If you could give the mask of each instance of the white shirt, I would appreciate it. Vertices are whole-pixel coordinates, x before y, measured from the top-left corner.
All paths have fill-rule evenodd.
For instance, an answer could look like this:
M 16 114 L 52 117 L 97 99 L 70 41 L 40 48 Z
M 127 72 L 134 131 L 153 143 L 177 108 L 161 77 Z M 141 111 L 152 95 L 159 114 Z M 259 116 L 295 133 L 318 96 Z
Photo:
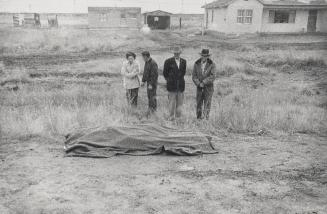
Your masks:
M 208 61 L 202 62 L 201 60 L 201 65 L 202 73 L 204 73 L 207 62 Z
M 176 63 L 178 68 L 180 68 L 180 58 L 176 59 L 178 58 L 175 58 Z

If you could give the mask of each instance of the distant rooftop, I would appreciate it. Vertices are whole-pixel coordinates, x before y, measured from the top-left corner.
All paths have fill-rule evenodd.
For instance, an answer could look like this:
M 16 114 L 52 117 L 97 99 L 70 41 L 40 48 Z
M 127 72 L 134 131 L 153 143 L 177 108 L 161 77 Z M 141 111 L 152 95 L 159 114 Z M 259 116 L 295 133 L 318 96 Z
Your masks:
M 323 0 L 310 1 L 290 0 L 256 0 L 261 3 L 265 6 L 309 6 L 327 6 L 327 2 Z M 212 8 L 221 8 L 226 7 L 235 1 L 236 0 L 216 0 L 201 7 L 209 9 Z
M 153 11 L 147 11 L 142 14 L 148 14 L 149 15 L 153 14 L 153 15 L 157 14 L 172 15 L 172 13 L 165 11 L 160 10 L 157 10 Z
M 130 9 L 141 10 L 141 8 L 139 7 L 88 7 L 88 11 L 99 11 L 114 10 L 119 10 Z

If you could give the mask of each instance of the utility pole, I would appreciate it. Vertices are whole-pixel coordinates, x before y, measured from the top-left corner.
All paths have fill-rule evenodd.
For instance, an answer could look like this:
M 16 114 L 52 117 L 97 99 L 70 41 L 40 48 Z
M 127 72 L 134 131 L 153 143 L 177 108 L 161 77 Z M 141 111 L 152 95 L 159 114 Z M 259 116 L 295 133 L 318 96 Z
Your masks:
M 181 0 L 181 15 L 184 13 L 184 0 Z M 181 31 L 182 27 L 182 15 L 181 17 L 180 15 L 179 23 L 180 27 L 179 25 Z
M 162 9 L 161 8 L 161 6 L 159 0 L 157 0 L 158 10 Z
M 76 13 L 76 0 L 73 0 L 73 13 Z
M 204 34 L 205 28 L 207 24 L 207 17 L 206 19 L 207 15 L 207 13 L 206 15 L 207 11 L 205 7 L 204 9 L 205 11 L 203 16 L 202 27 L 202 31 L 201 35 L 202 39 L 202 43 L 204 40 Z M 208 4 L 206 2 L 206 0 L 204 0 L 204 5 Z

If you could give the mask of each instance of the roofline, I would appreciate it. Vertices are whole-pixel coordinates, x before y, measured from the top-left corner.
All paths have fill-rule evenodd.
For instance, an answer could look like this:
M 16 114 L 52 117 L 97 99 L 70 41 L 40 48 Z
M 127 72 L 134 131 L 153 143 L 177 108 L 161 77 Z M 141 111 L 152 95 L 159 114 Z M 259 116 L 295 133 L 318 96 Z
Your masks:
M 327 9 L 327 4 L 325 5 L 280 5 L 270 4 L 266 4 L 265 3 L 264 8 L 269 8 L 286 9 Z
M 141 7 L 88 7 L 88 10 L 93 9 L 140 9 L 141 11 Z
M 263 5 L 269 7 L 286 7 L 293 8 L 295 7 L 304 8 L 306 7 L 312 9 L 310 8 L 319 9 L 323 9 L 327 8 L 327 3 L 323 4 L 309 4 L 311 3 L 297 4 L 292 5 L 286 4 L 280 4 L 266 3 L 262 0 L 256 0 Z M 212 2 L 202 6 L 201 8 L 209 9 L 216 8 L 223 8 L 227 7 L 235 1 L 236 0 L 234 0 L 223 6 L 215 6 L 207 7 L 205 6 L 214 2 Z
M 164 13 L 172 15 L 174 14 L 172 13 L 161 10 L 156 10 L 152 11 L 147 11 L 141 14 L 145 14 L 152 13 L 158 11 L 164 12 Z

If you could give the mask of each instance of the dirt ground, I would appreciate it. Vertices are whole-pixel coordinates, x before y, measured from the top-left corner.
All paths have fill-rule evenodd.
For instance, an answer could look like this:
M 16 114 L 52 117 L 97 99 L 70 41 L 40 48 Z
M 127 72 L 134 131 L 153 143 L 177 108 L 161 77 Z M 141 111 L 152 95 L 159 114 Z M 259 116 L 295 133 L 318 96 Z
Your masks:
M 304 135 L 285 136 L 280 138 L 236 135 L 227 135 L 216 137 L 214 144 L 219 151 L 219 154 L 194 157 L 158 156 L 137 157 L 119 156 L 107 159 L 72 158 L 64 157 L 63 143 L 55 140 L 31 136 L 26 138 L 10 139 L 4 139 L 0 146 L 1 169 L 0 174 L 0 213 L 153 213 L 301 213 L 306 214 L 327 213 L 327 138 Z
M 193 157 L 182 157 L 161 155 L 140 157 L 126 156 L 118 156 L 107 159 L 75 158 L 64 156 L 64 138 L 53 139 L 40 135 L 0 136 L 0 214 L 58 214 L 147 213 L 207 213 L 278 213 L 323 214 L 327 212 L 327 131 L 315 132 L 310 131 L 283 133 L 259 132 L 253 133 L 231 132 L 227 130 L 217 130 L 213 143 L 219 154 Z M 83 86 L 87 89 L 97 88 L 109 91 L 122 83 L 115 80 L 120 78 L 119 73 L 109 72 L 119 70 L 123 54 L 110 52 L 92 53 L 65 53 L 43 54 L 43 50 L 38 53 L 0 55 L 0 59 L 8 71 L 14 73 L 26 72 L 26 77 L 1 79 L 0 108 L 28 109 L 26 106 L 33 106 L 35 101 L 43 96 L 36 86 L 43 86 L 45 91 L 60 90 L 67 93 L 71 91 L 71 86 Z M 308 96 L 299 95 L 299 103 L 309 109 L 312 105 L 326 106 L 327 82 L 326 73 L 319 68 L 303 70 L 295 69 L 290 72 L 280 72 L 268 67 L 269 72 L 246 74 L 240 72 L 230 76 L 221 77 L 220 84 L 223 90 L 224 83 L 231 86 L 246 84 L 253 90 L 269 89 L 272 93 L 288 91 L 293 92 L 303 87 Z M 326 37 L 306 35 L 303 42 L 300 36 L 281 36 L 238 39 L 216 42 L 216 38 L 209 38 L 202 42 L 210 44 L 217 56 L 220 50 L 225 50 L 224 54 L 234 55 L 238 54 L 246 56 L 251 49 L 258 50 L 258 56 L 286 50 L 291 47 L 299 53 L 309 56 L 318 56 L 326 61 Z M 200 38 L 195 37 L 184 37 L 183 46 L 188 48 L 184 53 L 192 63 L 198 56 L 199 44 L 192 44 Z M 17 100 L 10 96 L 24 90 L 29 91 L 37 98 Z M 192 100 L 195 92 L 193 84 L 188 75 L 186 99 Z M 160 49 L 152 55 L 162 65 L 163 60 L 170 55 L 165 48 L 166 52 L 162 53 Z M 160 77 L 158 98 L 166 99 L 166 93 Z M 143 91 L 141 102 L 145 105 L 145 91 Z M 162 37 L 166 38 L 166 32 L 162 32 Z M 172 38 L 171 45 L 175 44 Z

